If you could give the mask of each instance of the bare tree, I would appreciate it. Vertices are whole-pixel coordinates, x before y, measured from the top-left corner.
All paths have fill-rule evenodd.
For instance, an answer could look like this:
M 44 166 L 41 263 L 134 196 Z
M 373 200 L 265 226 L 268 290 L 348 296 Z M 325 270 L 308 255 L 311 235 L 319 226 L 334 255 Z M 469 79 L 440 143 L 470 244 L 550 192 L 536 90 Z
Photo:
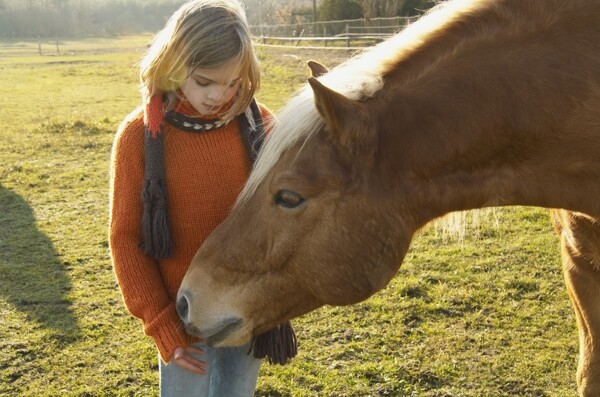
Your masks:
M 250 25 L 274 25 L 295 23 L 294 18 L 297 15 L 306 13 L 306 9 L 312 11 L 313 0 L 243 0 Z
M 366 19 L 380 17 L 408 16 L 417 15 L 434 5 L 434 0 L 355 0 L 362 5 L 364 15 Z
M 362 5 L 364 17 L 367 19 L 379 17 L 388 17 L 397 16 L 402 6 L 403 0 L 357 0 Z

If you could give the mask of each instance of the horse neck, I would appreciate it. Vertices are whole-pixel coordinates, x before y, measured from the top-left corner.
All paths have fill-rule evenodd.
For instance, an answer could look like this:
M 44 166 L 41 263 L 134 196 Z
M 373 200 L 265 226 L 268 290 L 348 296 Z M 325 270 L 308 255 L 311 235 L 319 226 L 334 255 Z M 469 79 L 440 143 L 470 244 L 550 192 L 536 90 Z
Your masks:
M 388 180 L 395 180 L 394 188 L 421 212 L 422 222 L 451 211 L 501 205 L 526 205 L 563 208 L 600 215 L 600 130 L 600 32 L 593 21 L 579 15 L 577 26 L 570 26 L 568 22 L 553 24 L 538 32 L 529 30 L 514 32 L 509 37 L 487 38 L 470 42 L 445 53 L 435 48 L 436 43 L 398 64 L 395 70 L 387 74 L 384 88 L 373 102 L 380 108 L 380 170 Z M 596 6 L 590 12 L 593 18 L 600 16 L 600 7 Z M 437 56 L 441 59 L 434 64 L 429 63 Z

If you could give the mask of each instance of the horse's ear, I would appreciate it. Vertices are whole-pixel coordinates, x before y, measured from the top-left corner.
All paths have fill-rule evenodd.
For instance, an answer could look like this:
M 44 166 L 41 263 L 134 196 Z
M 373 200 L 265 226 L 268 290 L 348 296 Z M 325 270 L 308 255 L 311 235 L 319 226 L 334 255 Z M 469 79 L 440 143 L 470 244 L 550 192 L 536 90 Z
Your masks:
M 316 79 L 311 77 L 307 80 L 313 89 L 316 108 L 324 119 L 327 130 L 335 143 L 350 154 L 363 154 L 372 155 L 375 150 L 375 137 L 373 123 L 370 122 L 370 116 L 362 103 L 350 99 L 323 85 Z
M 328 73 L 329 70 L 323 65 L 315 61 L 309 60 L 306 65 L 310 68 L 312 76 L 312 77 L 316 78 Z

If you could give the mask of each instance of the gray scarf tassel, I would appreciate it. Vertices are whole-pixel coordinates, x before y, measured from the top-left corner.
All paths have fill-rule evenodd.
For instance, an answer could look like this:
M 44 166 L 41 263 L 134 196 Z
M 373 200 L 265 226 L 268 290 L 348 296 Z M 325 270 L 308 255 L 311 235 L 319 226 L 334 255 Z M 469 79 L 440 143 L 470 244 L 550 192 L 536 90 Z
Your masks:
M 262 118 L 259 107 L 254 99 L 246 110 L 244 114 L 240 116 L 240 127 L 243 132 L 242 135 L 243 139 L 251 164 L 253 165 L 262 146 L 265 136 L 264 124 Z
M 259 359 L 267 358 L 270 364 L 286 365 L 289 361 L 297 355 L 297 339 L 290 320 L 283 323 L 262 334 L 253 337 L 251 343 L 251 349 L 253 353 L 253 357 Z
M 165 176 L 163 153 L 163 137 L 162 130 L 155 138 L 146 130 L 145 135 L 144 155 L 145 157 L 145 176 L 144 185 L 142 191 L 143 213 L 141 222 L 142 234 L 142 239 L 141 246 L 145 254 L 157 260 L 164 259 L 170 257 L 172 253 L 172 241 L 170 227 L 168 219 L 167 208 Z

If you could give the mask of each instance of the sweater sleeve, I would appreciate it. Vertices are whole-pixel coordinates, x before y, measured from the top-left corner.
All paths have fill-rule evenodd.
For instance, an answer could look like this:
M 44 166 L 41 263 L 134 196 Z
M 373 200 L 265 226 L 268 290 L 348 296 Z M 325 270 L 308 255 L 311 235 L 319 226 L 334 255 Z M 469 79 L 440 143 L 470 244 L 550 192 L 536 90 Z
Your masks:
M 141 237 L 140 222 L 142 213 L 141 192 L 144 175 L 143 147 L 144 137 L 144 128 L 141 112 L 137 111 L 122 123 L 115 138 L 112 151 L 110 187 L 109 242 L 113 267 L 126 305 L 129 311 L 143 322 L 145 333 L 153 338 L 163 360 L 167 363 L 175 348 L 188 345 L 188 338 L 181 326 L 174 304 L 170 299 L 162 279 L 158 265 L 155 260 L 145 255 L 139 245 Z

